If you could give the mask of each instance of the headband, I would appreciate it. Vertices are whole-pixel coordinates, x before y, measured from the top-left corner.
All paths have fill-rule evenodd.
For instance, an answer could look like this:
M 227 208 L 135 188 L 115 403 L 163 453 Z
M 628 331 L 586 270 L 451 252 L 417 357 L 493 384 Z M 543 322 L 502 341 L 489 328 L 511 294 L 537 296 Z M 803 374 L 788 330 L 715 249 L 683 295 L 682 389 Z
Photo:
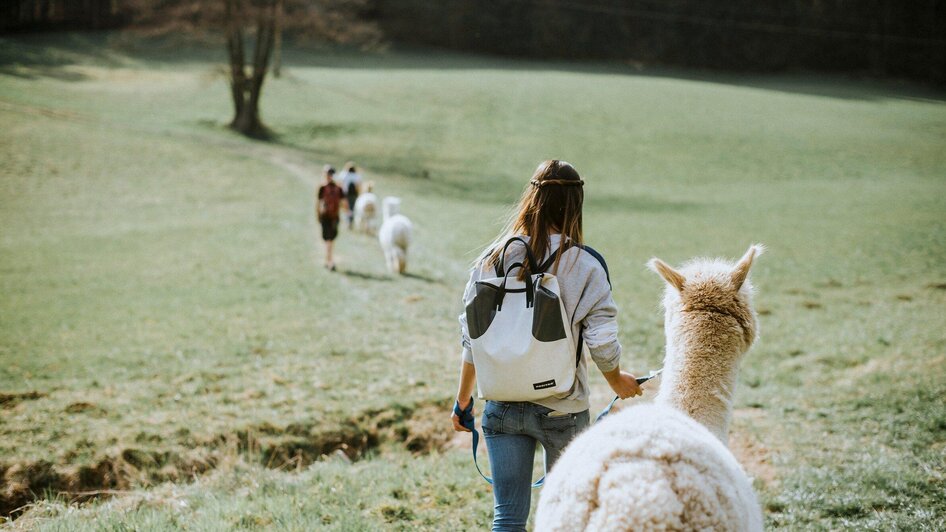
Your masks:
M 545 186 L 551 185 L 572 186 L 583 186 L 584 182 L 583 180 L 550 179 L 539 181 L 534 179 L 530 180 L 530 184 L 536 188 L 541 188 Z

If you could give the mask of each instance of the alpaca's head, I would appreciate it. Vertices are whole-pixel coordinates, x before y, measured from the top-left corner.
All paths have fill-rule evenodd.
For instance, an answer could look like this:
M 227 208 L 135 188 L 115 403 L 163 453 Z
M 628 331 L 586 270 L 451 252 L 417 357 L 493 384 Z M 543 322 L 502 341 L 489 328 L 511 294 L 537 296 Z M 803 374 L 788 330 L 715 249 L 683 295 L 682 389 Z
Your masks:
M 401 199 L 396 197 L 390 196 L 383 199 L 382 209 L 383 219 L 386 220 L 400 213 Z
M 700 352 L 714 351 L 718 357 L 728 357 L 732 360 L 718 359 L 714 363 L 723 365 L 727 362 L 736 362 L 740 356 L 746 352 L 756 338 L 756 317 L 751 305 L 752 287 L 748 277 L 754 259 L 765 250 L 759 243 L 751 246 L 742 258 L 735 263 L 719 259 L 697 259 L 684 264 L 678 271 L 655 257 L 647 265 L 667 282 L 664 300 L 668 355 L 675 353 L 680 357 L 684 351 L 701 348 Z

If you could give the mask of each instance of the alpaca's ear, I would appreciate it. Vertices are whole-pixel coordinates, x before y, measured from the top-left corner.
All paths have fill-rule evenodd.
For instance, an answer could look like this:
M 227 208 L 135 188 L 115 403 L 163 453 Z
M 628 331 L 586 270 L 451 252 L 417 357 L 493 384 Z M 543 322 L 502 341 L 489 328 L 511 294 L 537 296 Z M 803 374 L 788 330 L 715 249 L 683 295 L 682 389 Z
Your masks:
M 736 290 L 740 289 L 744 283 L 752 266 L 754 258 L 760 255 L 765 251 L 765 247 L 761 244 L 752 244 L 743 257 L 739 261 L 734 268 L 731 274 L 733 284 Z
M 684 276 L 678 272 L 661 260 L 657 258 L 652 258 L 647 264 L 650 269 L 659 275 L 669 284 L 675 288 L 678 292 L 682 292 L 685 280 Z

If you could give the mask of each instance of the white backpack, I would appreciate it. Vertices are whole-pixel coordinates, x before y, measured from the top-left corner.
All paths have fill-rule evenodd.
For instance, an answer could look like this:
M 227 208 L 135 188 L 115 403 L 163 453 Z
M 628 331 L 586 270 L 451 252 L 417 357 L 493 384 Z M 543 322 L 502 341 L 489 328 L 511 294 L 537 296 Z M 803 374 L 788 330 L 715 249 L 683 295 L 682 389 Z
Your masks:
M 581 347 L 581 337 L 575 342 L 570 322 L 560 298 L 560 290 L 556 276 L 545 272 L 554 260 L 555 251 L 542 267 L 537 266 L 528 244 L 521 238 L 515 237 L 506 242 L 496 268 L 497 277 L 476 281 L 475 295 L 466 307 L 466 316 L 480 397 L 487 400 L 510 401 L 534 401 L 554 396 L 563 397 L 569 394 L 574 383 Z M 517 279 L 516 271 L 524 266 L 521 261 L 504 267 L 505 252 L 516 241 L 521 242 L 525 248 L 531 274 L 522 281 Z

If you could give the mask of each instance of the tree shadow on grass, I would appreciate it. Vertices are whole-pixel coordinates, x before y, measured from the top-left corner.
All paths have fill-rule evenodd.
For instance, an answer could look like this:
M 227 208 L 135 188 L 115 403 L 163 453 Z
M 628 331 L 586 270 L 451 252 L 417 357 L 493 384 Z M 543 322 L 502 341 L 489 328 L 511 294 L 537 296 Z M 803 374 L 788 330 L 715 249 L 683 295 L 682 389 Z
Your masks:
M 388 282 L 392 281 L 392 278 L 388 276 L 354 270 L 339 270 L 340 273 L 348 277 L 365 280 Z
M 419 280 L 428 283 L 435 284 L 439 284 L 444 285 L 444 280 L 435 278 L 426 275 L 410 272 L 406 272 L 400 275 L 410 279 Z
M 388 282 L 396 280 L 399 276 L 391 274 L 379 274 L 348 269 L 344 270 L 341 269 L 337 272 L 348 277 L 358 279 L 371 281 Z M 400 277 L 409 279 L 422 281 L 426 283 L 437 284 L 443 285 L 445 281 L 424 274 L 409 272 L 404 272 Z

